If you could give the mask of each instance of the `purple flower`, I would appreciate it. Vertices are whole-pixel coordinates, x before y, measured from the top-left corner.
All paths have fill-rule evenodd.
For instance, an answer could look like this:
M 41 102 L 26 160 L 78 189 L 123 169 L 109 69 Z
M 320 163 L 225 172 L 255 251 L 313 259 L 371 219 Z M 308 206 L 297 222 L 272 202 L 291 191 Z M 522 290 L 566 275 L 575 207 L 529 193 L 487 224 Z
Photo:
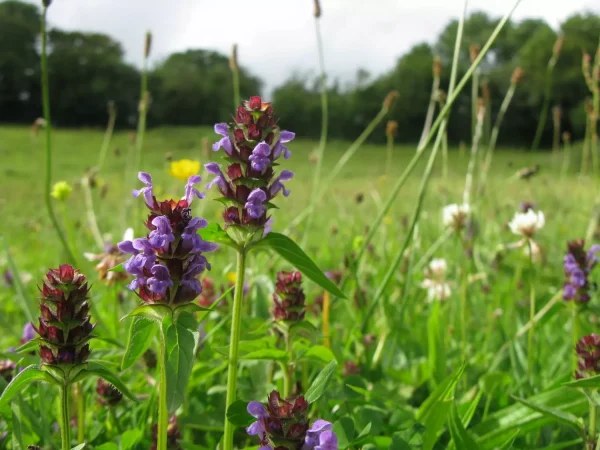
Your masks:
M 216 250 L 219 246 L 217 244 L 208 242 L 202 240 L 197 231 L 206 227 L 208 222 L 204 219 L 196 217 L 189 222 L 182 234 L 183 244 L 186 251 L 190 253 L 209 252 Z
M 154 202 L 152 179 L 151 175 L 145 172 L 138 172 L 138 179 L 143 182 L 146 186 L 138 190 L 133 190 L 133 196 L 138 197 L 143 194 L 145 201 L 146 205 L 151 209 L 153 208 Z
M 285 159 L 289 159 L 291 155 L 291 151 L 283 144 L 285 144 L 291 141 L 295 138 L 295 133 L 288 131 L 283 130 L 280 134 L 280 138 L 275 145 L 273 152 L 273 158 L 276 159 L 283 153 Z
M 219 135 L 223 136 L 218 142 L 214 143 L 212 147 L 213 151 L 218 151 L 222 147 L 227 155 L 232 156 L 232 149 L 233 149 L 229 134 L 229 129 L 227 123 L 217 123 L 214 127 L 214 131 Z
M 589 275 L 598 262 L 596 254 L 600 252 L 600 246 L 594 245 L 586 252 L 584 248 L 584 240 L 576 240 L 568 242 L 568 251 L 564 258 L 563 266 L 566 278 L 563 289 L 563 300 L 574 300 L 580 303 L 587 303 L 590 299 L 590 290 L 594 287 L 589 281 Z
M 248 196 L 247 201 L 244 207 L 248 212 L 249 216 L 254 219 L 260 218 L 266 211 L 266 207 L 264 204 L 267 198 L 266 193 L 262 189 L 258 188 L 252 191 Z
M 150 232 L 148 240 L 151 246 L 155 248 L 159 248 L 163 250 L 167 250 L 170 244 L 175 239 L 172 230 L 169 219 L 165 216 L 158 216 L 153 219 L 151 223 L 157 228 Z
M 184 198 L 187 202 L 189 207 L 191 205 L 194 198 L 195 197 L 202 199 L 204 198 L 205 194 L 199 192 L 197 188 L 192 187 L 203 179 L 198 175 L 194 175 L 189 177 L 188 181 L 185 187 L 185 196 Z
M 21 344 L 22 345 L 34 339 L 35 337 L 35 330 L 32 323 L 28 322 L 24 326 L 22 335 Z
M 186 286 L 193 290 L 199 295 L 202 291 L 202 287 L 200 282 L 197 277 L 199 275 L 207 269 L 211 270 L 210 269 L 210 265 L 207 260 L 204 256 L 200 254 L 196 254 L 191 258 L 182 278 L 182 285 Z
M 323 432 L 330 431 L 332 430 L 332 425 L 330 422 L 320 419 L 319 419 L 314 422 L 312 426 L 308 429 L 303 450 L 312 450 L 316 446 L 320 444 L 320 437 Z
M 265 223 L 263 234 L 263 236 L 265 236 L 272 231 L 273 221 L 274 223 L 274 218 L 272 217 L 270 217 Z
M 147 285 L 149 289 L 152 293 L 160 295 L 164 295 L 166 291 L 169 287 L 173 285 L 169 272 L 166 266 L 160 264 L 156 264 L 152 267 L 151 272 L 153 276 L 147 279 Z
M 319 444 L 313 450 L 338 450 L 338 441 L 337 437 L 333 431 L 328 430 L 323 432 L 319 437 Z
M 210 173 L 216 175 L 206 186 L 207 189 L 211 189 L 214 184 L 217 184 L 220 190 L 224 192 L 227 190 L 227 182 L 225 176 L 221 170 L 219 164 L 213 162 L 205 164 L 205 169 Z
M 288 181 L 292 179 L 294 175 L 294 173 L 288 170 L 283 170 L 277 178 L 273 182 L 269 188 L 270 196 L 273 197 L 279 193 L 279 191 L 283 191 L 283 195 L 286 197 L 290 195 L 290 190 L 286 189 L 282 182 Z
M 268 157 L 271 152 L 269 145 L 265 142 L 261 142 L 253 149 L 252 153 L 249 157 L 251 164 L 252 169 L 257 170 L 255 171 L 263 172 L 270 163 L 270 159 Z

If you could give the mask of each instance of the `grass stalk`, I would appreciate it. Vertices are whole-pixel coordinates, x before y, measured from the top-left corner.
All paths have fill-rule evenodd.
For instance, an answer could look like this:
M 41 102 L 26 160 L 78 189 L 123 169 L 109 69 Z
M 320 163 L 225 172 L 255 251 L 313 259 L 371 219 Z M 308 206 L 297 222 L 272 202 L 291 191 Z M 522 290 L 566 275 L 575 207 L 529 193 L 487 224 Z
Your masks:
M 441 62 L 438 58 L 434 58 L 433 67 L 433 80 L 431 93 L 425 121 L 424 126 L 421 137 L 419 141 L 418 148 L 423 148 L 423 143 L 426 139 L 429 134 L 431 127 L 437 101 L 440 83 L 441 73 Z
M 104 165 L 110 144 L 113 134 L 117 115 L 116 110 L 114 102 L 110 101 L 108 105 L 108 113 L 109 117 L 101 149 L 99 154 L 98 165 L 98 172 L 100 172 Z
M 99 228 L 94 208 L 92 194 L 90 185 L 90 181 L 88 176 L 84 176 L 81 180 L 81 184 L 84 194 L 85 201 L 86 207 L 86 213 L 88 224 L 93 236 L 97 246 L 101 251 L 104 249 L 105 243 Z
M 70 248 L 65 235 L 61 229 L 53 207 L 51 196 L 52 182 L 52 148 L 51 133 L 52 129 L 51 120 L 50 105 L 49 84 L 47 54 L 47 36 L 46 29 L 47 11 L 48 7 L 44 5 L 41 20 L 41 75 L 42 93 L 43 113 L 46 124 L 45 129 L 45 189 L 44 196 L 47 213 L 60 242 L 70 263 L 76 265 L 76 259 Z
M 483 125 L 485 114 L 485 105 L 480 104 L 477 111 L 475 129 L 472 141 L 471 153 L 468 167 L 465 182 L 465 186 L 463 194 L 463 204 L 470 204 L 473 181 L 474 170 L 476 165 L 479 147 L 479 143 L 481 139 L 483 130 Z
M 230 58 L 230 67 L 232 74 L 233 95 L 234 105 L 234 112 L 237 108 L 241 103 L 240 89 L 239 72 L 238 57 L 237 48 L 237 44 L 234 43 L 232 47 L 232 52 Z

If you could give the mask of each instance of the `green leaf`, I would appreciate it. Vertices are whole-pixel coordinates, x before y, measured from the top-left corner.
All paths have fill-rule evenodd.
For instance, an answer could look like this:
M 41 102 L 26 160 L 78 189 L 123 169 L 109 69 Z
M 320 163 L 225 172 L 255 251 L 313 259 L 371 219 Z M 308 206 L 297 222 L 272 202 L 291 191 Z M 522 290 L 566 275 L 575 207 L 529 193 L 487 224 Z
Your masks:
M 80 450 L 84 449 L 87 444 L 85 443 L 84 443 L 77 445 L 78 446 L 72 448 L 72 450 Z
M 149 320 L 157 322 L 162 322 L 165 317 L 171 315 L 171 310 L 168 306 L 159 304 L 155 304 L 149 305 L 145 304 L 137 307 L 124 318 L 131 317 L 143 317 Z
M 285 361 L 288 357 L 288 353 L 284 350 L 273 348 L 264 349 L 253 351 L 240 357 L 240 360 L 264 360 Z
M 234 180 L 233 181 L 234 184 L 239 185 L 244 185 L 253 188 L 265 187 L 269 184 L 268 183 L 267 181 L 261 178 L 247 177 L 241 177 Z
M 162 326 L 162 330 L 164 337 L 165 347 L 167 386 L 167 402 L 169 411 L 172 413 L 183 403 L 185 397 L 188 381 L 192 370 L 196 348 L 197 348 L 199 337 L 198 326 L 192 314 L 188 312 L 183 312 L 177 318 L 174 323 L 171 316 L 166 316 L 163 321 Z
M 23 442 L 23 430 L 22 419 L 21 404 L 21 400 L 19 397 L 18 401 L 11 403 L 12 417 L 12 428 L 13 440 L 17 442 L 19 446 L 18 448 L 22 449 L 26 448 Z M 13 441 L 13 446 L 15 443 Z
M 149 320 L 143 316 L 138 316 L 133 318 L 129 331 L 127 346 L 121 365 L 121 369 L 124 370 L 132 366 L 149 348 L 158 329 L 158 325 L 155 321 Z
M 30 341 L 27 342 L 21 346 L 16 349 L 15 352 L 20 354 L 24 353 L 26 354 L 38 350 L 39 346 L 39 338 L 35 338 Z
M 441 383 L 447 375 L 445 346 L 444 345 L 445 339 L 444 328 L 441 324 L 440 317 L 440 302 L 434 302 L 427 322 L 428 342 L 428 359 L 430 375 L 431 379 L 435 381 L 435 385 Z
M 227 207 L 233 206 L 238 207 L 240 207 L 244 205 L 244 203 L 236 199 L 234 199 L 226 197 L 220 197 L 213 200 L 216 201 L 222 204 Z
M 317 346 L 312 346 L 304 353 L 303 358 L 307 358 L 316 359 L 326 363 L 328 363 L 333 360 L 335 360 L 335 356 L 332 351 L 328 348 L 324 346 L 320 345 L 315 345 Z
M 322 396 L 334 373 L 337 365 L 337 360 L 332 360 L 322 369 L 306 392 L 305 398 L 309 403 L 313 403 L 316 401 Z
M 354 423 L 350 417 L 343 417 L 333 424 L 333 431 L 336 435 L 338 439 L 338 445 L 340 450 L 345 449 L 353 440 L 354 442 L 355 428 Z
M 596 389 L 600 388 L 600 375 L 596 375 L 588 378 L 584 378 L 576 380 L 571 381 L 563 384 L 563 386 L 574 388 L 587 388 Z
M 580 433 L 583 433 L 583 425 L 581 420 L 573 414 L 543 405 L 539 405 L 516 396 L 512 396 L 513 399 L 526 406 L 546 416 L 550 417 L 559 422 L 572 427 Z
M 93 362 L 88 362 L 87 368 L 81 371 L 75 378 L 73 382 L 92 376 L 100 377 L 110 384 L 120 392 L 131 400 L 137 403 L 137 399 L 135 396 L 113 371 L 105 364 L 100 362 L 95 361 Z
M 112 442 L 108 442 L 96 447 L 95 446 L 95 450 L 118 450 L 118 445 Z
M 15 376 L 2 393 L 0 397 L 0 409 L 4 408 L 12 398 L 31 384 L 36 381 L 40 381 L 57 384 L 57 382 L 49 373 L 41 369 L 39 365 L 31 365 L 26 368 Z
M 135 447 L 138 442 L 142 439 L 143 435 L 142 431 L 139 429 L 132 429 L 126 431 L 122 434 L 121 441 L 121 450 L 129 450 Z
M 311 280 L 333 295 L 342 298 L 347 298 L 344 294 L 318 267 L 304 252 L 295 242 L 286 236 L 280 233 L 270 232 L 261 240 L 261 245 L 268 245 L 282 257 L 290 263 Z
M 237 245 L 231 238 L 226 231 L 222 229 L 218 223 L 212 222 L 206 227 L 198 231 L 202 239 L 206 241 L 230 246 L 237 247 Z
M 425 401 L 422 404 L 416 414 L 416 420 L 425 424 L 430 414 L 436 409 L 436 404 L 453 396 L 454 390 L 458 381 L 462 375 L 465 369 L 464 363 L 463 365 L 441 382 Z
M 227 410 L 227 420 L 237 427 L 246 427 L 250 425 L 255 419 L 248 413 L 247 408 L 247 403 L 241 400 L 237 400 L 231 404 Z
M 434 409 L 427 415 L 427 419 L 424 423 L 425 427 L 425 431 L 423 435 L 423 450 L 431 450 L 437 441 L 441 433 L 454 400 L 452 399 L 441 398 L 437 401 Z
M 451 407 L 450 414 L 448 422 L 449 430 L 456 448 L 463 450 L 479 450 L 479 447 L 471 436 L 467 432 L 458 414 L 455 403 L 453 403 Z

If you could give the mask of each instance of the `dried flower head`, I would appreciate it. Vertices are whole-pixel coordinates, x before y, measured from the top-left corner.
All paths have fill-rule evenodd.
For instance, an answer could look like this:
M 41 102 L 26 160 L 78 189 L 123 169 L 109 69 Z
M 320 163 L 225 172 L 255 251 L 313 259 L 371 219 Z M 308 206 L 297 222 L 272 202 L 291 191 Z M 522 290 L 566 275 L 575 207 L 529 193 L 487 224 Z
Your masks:
M 581 303 L 586 303 L 590 301 L 590 291 L 595 287 L 589 280 L 589 275 L 598 262 L 598 253 L 600 253 L 600 245 L 593 245 L 587 252 L 585 249 L 585 241 L 582 239 L 567 242 L 567 251 L 563 262 L 566 279 L 564 283 L 563 294 L 563 298 L 568 301 L 572 300 Z
M 91 339 L 91 333 L 94 327 L 90 322 L 89 307 L 87 300 L 89 290 L 85 276 L 68 264 L 65 264 L 56 269 L 50 269 L 46 275 L 41 289 L 39 327 L 35 329 L 40 337 L 40 355 L 44 363 L 53 365 L 62 364 L 81 364 L 86 362 L 90 352 L 88 341 Z
M 236 71 L 239 69 L 238 62 L 238 54 L 237 52 L 238 48 L 236 43 L 235 42 L 232 46 L 232 50 L 231 55 L 229 61 L 230 68 L 232 71 Z
M 577 379 L 586 378 L 600 374 L 600 337 L 596 334 L 591 334 L 581 338 L 576 345 L 575 350 L 579 358 L 578 365 L 578 369 L 575 373 L 575 378 Z
M 432 70 L 434 78 L 439 78 L 441 75 L 442 66 L 440 58 L 436 56 L 433 60 L 433 65 Z
M 398 126 L 399 128 L 398 122 L 394 120 L 389 120 L 386 125 L 386 136 L 390 138 L 392 138 L 396 136 L 398 131 Z
M 512 74 L 511 81 L 512 84 L 519 84 L 525 74 L 524 70 L 520 67 L 516 67 L 518 68 L 515 68 Z
M 322 13 L 322 12 L 319 0 L 314 0 L 314 8 L 313 13 L 315 18 L 320 18 Z
M 126 254 L 121 251 L 118 246 L 106 241 L 104 252 L 97 254 L 87 252 L 83 255 L 90 261 L 99 261 L 95 267 L 95 269 L 98 273 L 98 277 L 100 281 L 105 281 L 108 285 L 112 285 L 120 281 L 124 281 L 128 279 L 128 273 L 121 271 L 113 271 L 114 268 L 125 262 L 127 258 Z M 128 228 L 125 232 L 123 237 L 123 241 L 129 241 L 133 240 L 134 232 L 132 228 Z
M 385 98 L 383 104 L 383 108 L 386 110 L 390 110 L 395 102 L 399 96 L 399 92 L 395 90 L 393 90 L 388 93 Z
M 250 402 L 247 408 L 248 412 L 258 420 L 247 428 L 247 433 L 252 436 L 258 436 L 261 444 L 260 450 L 338 450 L 337 436 L 332 432 L 332 423 L 319 419 L 310 426 L 307 416 L 309 407 L 309 403 L 301 396 L 282 399 L 278 391 L 272 391 L 266 404 L 255 402 Z
M 177 419 L 176 415 L 172 415 L 169 419 L 167 430 L 167 450 L 182 450 L 182 447 L 179 442 L 182 436 L 178 426 Z M 153 440 L 151 445 L 150 450 L 158 450 L 158 425 L 154 424 L 152 428 L 152 436 Z
M 455 204 L 451 204 L 443 208 L 442 218 L 444 226 L 452 229 L 457 232 L 461 231 L 466 225 L 468 219 L 470 215 L 470 208 L 469 204 L 465 203 L 461 205 Z
M 152 45 L 152 33 L 148 30 L 145 36 L 144 53 L 144 57 L 147 58 L 150 56 Z
M 10 360 L 1 360 L 0 363 L 0 378 L 3 378 L 8 384 L 12 380 L 16 367 L 16 363 Z
M 565 36 L 561 35 L 556 40 L 553 47 L 553 54 L 554 58 L 558 58 L 561 52 L 563 44 L 564 44 L 564 37 Z
M 476 44 L 471 44 L 469 50 L 470 60 L 472 64 L 477 58 L 480 52 L 480 46 Z
M 205 219 L 193 217 L 190 209 L 193 199 L 205 197 L 193 186 L 202 180 L 197 174 L 188 178 L 183 198 L 179 200 L 172 199 L 158 202 L 153 193 L 152 177 L 148 173 L 140 172 L 138 177 L 146 186 L 133 192 L 134 197 L 143 196 L 146 205 L 150 212 L 145 224 L 149 232 L 146 237 L 123 241 L 118 244 L 119 251 L 134 255 L 123 264 L 124 269 L 135 278 L 129 286 L 145 302 L 150 304 L 159 303 L 172 306 L 192 302 L 200 293 L 202 289 L 198 276 L 207 269 L 210 270 L 210 265 L 203 253 L 216 250 L 216 245 L 203 240 L 197 232 L 208 225 Z

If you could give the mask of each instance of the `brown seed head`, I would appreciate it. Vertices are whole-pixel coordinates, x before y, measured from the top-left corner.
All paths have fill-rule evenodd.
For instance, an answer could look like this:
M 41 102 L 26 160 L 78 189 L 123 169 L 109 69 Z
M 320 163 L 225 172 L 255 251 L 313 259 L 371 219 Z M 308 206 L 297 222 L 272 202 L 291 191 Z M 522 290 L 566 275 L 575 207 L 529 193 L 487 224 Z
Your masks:
M 232 46 L 232 50 L 231 55 L 229 61 L 230 69 L 233 71 L 237 71 L 239 68 L 238 64 L 237 45 L 235 42 Z
M 553 55 L 556 59 L 559 56 L 564 42 L 564 36 L 560 35 L 555 42 L 553 49 Z
M 152 34 L 149 30 L 146 34 L 145 39 L 144 53 L 144 57 L 147 58 L 150 56 L 152 44 Z
M 395 101 L 399 96 L 399 95 L 398 91 L 394 90 L 389 92 L 384 100 L 383 104 L 383 108 L 387 110 L 391 109 Z
M 518 68 L 515 68 L 512 74 L 511 81 L 512 84 L 519 84 L 523 77 L 525 73 L 523 69 L 520 67 L 516 67 Z
M 439 78 L 441 74 L 442 67 L 440 58 L 438 57 L 434 57 L 432 69 L 433 74 L 434 78 Z
M 319 0 L 314 0 L 314 17 L 316 18 L 320 18 L 322 13 Z
M 480 51 L 480 46 L 476 44 L 472 44 L 469 49 L 470 59 L 471 63 L 473 63 L 478 56 Z
M 398 122 L 394 120 L 389 120 L 386 125 L 386 136 L 389 137 L 394 137 L 397 135 L 398 127 Z

